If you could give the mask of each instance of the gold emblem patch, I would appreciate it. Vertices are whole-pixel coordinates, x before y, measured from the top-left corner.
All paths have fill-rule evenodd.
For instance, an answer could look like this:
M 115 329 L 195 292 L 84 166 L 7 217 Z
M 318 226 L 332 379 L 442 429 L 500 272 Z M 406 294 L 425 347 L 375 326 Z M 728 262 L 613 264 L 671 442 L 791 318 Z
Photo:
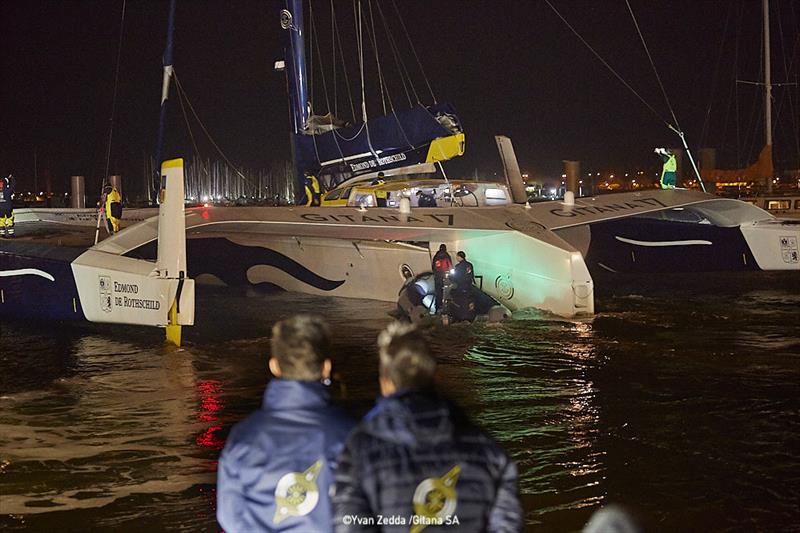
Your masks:
M 316 484 L 323 462 L 319 459 L 303 472 L 290 472 L 281 477 L 275 489 L 276 512 L 273 518 L 273 523 L 278 524 L 290 516 L 304 516 L 311 512 L 319 501 L 319 492 Z
M 454 515 L 457 505 L 457 493 L 455 488 L 461 469 L 460 465 L 456 465 L 440 478 L 427 478 L 418 485 L 413 496 L 413 504 L 415 515 L 424 520 L 414 520 L 409 533 L 419 533 L 432 521 L 443 520 L 447 517 Z

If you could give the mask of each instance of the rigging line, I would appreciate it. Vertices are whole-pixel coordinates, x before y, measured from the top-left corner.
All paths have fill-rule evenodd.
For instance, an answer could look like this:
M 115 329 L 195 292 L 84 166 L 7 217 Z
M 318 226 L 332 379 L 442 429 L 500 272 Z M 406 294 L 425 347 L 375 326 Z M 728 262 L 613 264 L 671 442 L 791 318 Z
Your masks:
M 399 129 L 409 147 L 414 148 L 408 137 L 398 116 L 394 107 L 390 92 L 387 85 L 386 89 L 386 93 L 391 111 Z M 372 0 L 369 0 L 370 14 L 372 25 L 373 46 L 374 46 L 376 54 L 376 61 L 378 61 L 377 40 L 372 9 Z M 378 71 L 382 86 L 385 82 L 380 67 L 380 63 L 378 62 Z M 380 5 L 378 1 L 379 13 L 386 29 L 386 22 L 380 9 Z M 385 102 L 384 105 L 384 115 L 389 115 L 386 111 Z
M 756 97 L 751 112 L 750 120 L 747 125 L 752 125 L 752 138 L 748 132 L 746 132 L 744 141 L 745 145 L 745 156 L 747 159 L 744 164 L 753 159 L 753 155 L 758 153 L 756 150 L 758 134 L 761 124 L 761 119 L 764 115 L 765 110 L 764 105 L 764 98 Z M 765 81 L 764 66 L 764 31 L 762 25 L 759 40 L 761 46 L 759 50 L 759 72 L 761 77 L 762 87 Z
M 358 130 L 353 137 L 348 138 L 339 133 L 340 130 L 336 129 L 337 130 L 332 130 L 336 135 L 336 136 L 345 141 L 349 142 L 355 140 L 361 133 L 364 129 L 365 125 L 365 123 L 361 123 L 361 125 Z
M 800 135 L 798 132 L 795 110 L 794 99 L 791 91 L 785 91 L 776 108 L 775 122 L 779 124 L 783 103 L 787 100 L 789 101 L 790 115 L 792 121 L 798 157 L 800 160 Z M 787 63 L 786 45 L 784 41 L 784 36 L 782 20 L 780 12 L 780 3 L 776 7 L 777 11 L 778 27 L 782 52 L 782 60 L 784 68 L 784 72 L 787 80 L 790 79 L 790 73 L 793 68 L 795 58 L 793 55 L 790 63 Z M 798 33 L 797 38 L 793 47 L 793 52 L 800 43 L 800 33 Z M 773 84 L 776 85 L 789 85 L 787 84 Z
M 370 135 L 367 116 L 365 94 L 364 62 L 363 55 L 363 35 L 362 26 L 363 22 L 362 17 L 361 0 L 358 0 L 358 12 L 357 23 L 358 31 L 357 31 L 359 47 L 359 57 L 361 80 L 362 106 L 362 112 L 367 143 L 370 151 L 377 159 L 378 155 L 372 145 Z
M 402 27 L 421 72 L 433 100 L 433 104 L 437 104 L 437 100 L 423 66 L 414 46 L 407 29 L 401 14 L 396 4 L 395 0 L 391 0 Z M 418 103 L 422 103 L 418 101 Z
M 314 20 L 311 5 L 311 0 L 309 0 L 309 22 L 310 28 L 309 35 L 308 34 L 310 53 L 308 54 L 309 58 L 308 83 L 310 92 L 309 97 L 310 108 L 309 113 L 309 117 L 314 114 L 315 105 L 314 90 L 315 85 L 313 81 L 314 75 L 314 56 L 313 52 L 314 48 Z M 301 129 L 305 130 L 307 125 L 308 124 L 303 124 Z M 304 108 L 308 104 L 304 102 L 303 104 Z
M 685 137 L 685 135 L 680 126 L 673 108 L 670 102 L 645 40 L 642 34 L 636 18 L 630 5 L 629 0 L 625 1 L 643 46 L 647 54 L 648 58 L 672 117 L 674 126 L 668 124 L 668 127 L 676 133 L 680 138 L 698 181 L 703 192 L 707 192 Z
M 629 0 L 625 0 L 629 11 L 635 26 L 652 68 L 658 83 L 661 91 L 672 117 L 675 127 L 679 130 L 681 129 L 678 121 L 670 102 L 649 50 L 649 49 L 639 27 L 638 22 L 630 5 Z
M 738 84 L 734 83 L 734 96 L 735 110 L 736 146 L 737 168 L 742 168 L 741 159 L 741 136 L 740 117 Z M 739 63 L 739 37 L 741 30 L 741 26 L 743 15 L 743 4 L 739 3 L 739 15 L 737 21 L 736 35 L 734 57 L 734 79 L 738 79 Z
M 326 104 L 329 115 L 331 112 L 331 108 L 324 69 L 321 51 L 319 45 L 320 40 L 318 34 L 315 43 L 316 49 L 319 59 Z M 312 136 L 312 140 L 314 145 L 317 162 L 320 163 L 319 153 L 316 136 L 316 132 L 312 131 L 308 131 Z M 333 136 L 334 141 L 341 157 L 344 162 L 344 157 L 345 157 L 336 137 Z M 316 26 L 314 23 L 312 17 L 311 27 L 312 34 L 316 34 Z M 334 130 L 334 125 L 335 113 L 331 121 L 331 126 Z M 311 7 L 309 7 L 309 12 L 312 16 Z M 311 52 L 313 56 L 313 48 Z M 334 66 L 334 73 L 335 71 L 335 63 Z
M 334 104 L 333 115 L 338 117 L 338 104 L 336 68 L 336 55 L 335 28 L 335 14 L 333 0 L 330 1 L 331 22 L 331 40 L 332 60 L 333 90 L 333 96 Z
M 176 80 L 176 84 L 183 93 L 187 104 L 195 119 L 211 143 L 229 167 L 233 169 L 239 177 L 250 185 L 254 187 L 254 185 L 227 157 L 212 137 L 203 123 L 200 119 L 180 82 L 176 70 L 172 73 Z
M 372 39 L 375 52 L 376 60 L 378 67 L 378 73 L 381 86 L 382 100 L 383 98 L 383 87 L 385 83 L 380 65 L 380 61 L 378 55 L 377 38 L 374 21 L 372 6 L 372 0 L 368 0 L 370 15 Z M 396 113 L 388 86 L 386 88 L 386 94 L 392 114 L 405 140 L 409 147 L 414 148 L 408 137 Z M 388 115 L 386 108 L 385 101 L 383 103 L 384 115 Z
M 330 114 L 331 109 L 328 90 L 324 70 L 324 64 L 322 58 L 321 50 L 319 44 L 320 40 L 317 32 L 316 25 L 314 21 L 313 12 L 311 6 L 311 2 L 309 2 L 309 14 L 311 25 L 311 34 L 317 38 L 314 41 L 314 45 L 316 49 L 320 67 L 320 75 L 322 79 L 323 89 L 327 110 Z M 313 57 L 313 52 L 314 48 L 312 48 L 311 54 Z
M 729 4 L 722 36 L 720 40 L 719 52 L 717 57 L 712 84 L 709 94 L 709 101 L 699 139 L 701 146 L 705 145 L 707 140 L 708 130 L 710 126 L 710 117 L 714 99 L 714 95 L 719 77 L 720 66 L 726 40 L 733 4 Z
M 370 27 L 368 27 L 368 33 L 370 33 L 373 46 L 378 74 L 383 110 L 383 114 L 387 115 L 385 92 L 388 96 L 388 86 L 384 93 L 384 79 L 382 73 L 377 44 L 377 35 L 376 37 L 372 5 L 372 0 L 368 0 L 369 13 L 370 19 Z M 389 95 L 390 106 L 391 108 L 391 99 Z
M 338 23 L 334 15 L 335 28 L 339 51 L 339 52 L 342 63 L 342 67 L 348 94 L 349 102 L 354 123 L 358 122 L 357 121 L 355 110 L 353 97 L 346 64 L 344 56 L 344 51 L 342 46 Z M 333 8 L 333 0 L 330 1 Z
M 101 180 L 101 194 L 105 183 L 108 178 L 112 145 L 114 122 L 117 98 L 119 72 L 121 59 L 121 51 L 123 42 L 125 14 L 126 10 L 126 0 L 123 0 L 117 54 L 114 81 L 114 87 L 112 101 L 112 110 L 110 119 L 108 140 L 107 142 L 106 161 L 104 174 Z
M 196 157 L 198 159 L 200 158 L 200 154 L 186 111 L 184 103 L 184 98 L 186 97 L 183 91 L 181 86 L 177 85 L 177 81 L 176 83 L 179 102 L 190 139 L 193 146 Z
M 363 38 L 361 28 L 362 23 L 361 18 L 361 5 L 360 0 L 357 3 L 358 8 L 356 13 L 356 0 L 354 0 L 354 8 L 356 28 L 356 33 L 359 62 L 359 66 L 361 89 L 361 100 L 362 121 L 366 124 L 367 118 L 365 96 L 365 83 L 364 74 L 363 51 Z
M 667 125 L 671 124 L 660 115 L 658 111 L 651 105 L 628 83 L 602 58 L 599 54 L 577 31 L 561 14 L 549 0 L 544 0 L 552 10 L 573 33 L 614 76 L 640 100 L 660 121 Z
M 399 49 L 397 45 L 394 37 L 390 29 L 386 18 L 381 7 L 381 3 L 377 2 L 376 4 L 388 38 L 400 79 L 407 97 L 409 107 L 413 107 L 413 105 L 406 81 L 407 70 L 403 63 L 401 67 L 402 59 L 399 53 Z M 411 83 L 410 76 L 409 78 L 409 83 Z M 404 74 L 405 69 L 406 73 Z

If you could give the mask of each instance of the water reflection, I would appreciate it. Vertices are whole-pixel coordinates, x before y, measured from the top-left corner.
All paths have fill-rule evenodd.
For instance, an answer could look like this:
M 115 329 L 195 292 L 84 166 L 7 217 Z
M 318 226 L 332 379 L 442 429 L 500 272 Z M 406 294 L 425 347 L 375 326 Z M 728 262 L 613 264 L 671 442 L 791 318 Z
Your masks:
M 577 531 L 599 504 L 621 502 L 649 517 L 653 530 L 720 529 L 786 530 L 800 521 L 800 482 L 794 474 L 800 465 L 793 451 L 800 428 L 800 280 L 783 277 L 768 283 L 735 277 L 725 283 L 703 279 L 675 283 L 640 291 L 605 293 L 598 302 L 599 315 L 587 322 L 558 321 L 541 315 L 529 320 L 494 325 L 437 327 L 427 333 L 440 364 L 439 386 L 512 453 L 520 468 L 520 487 L 529 529 L 536 531 Z M 289 312 L 320 311 L 333 323 L 335 368 L 347 387 L 346 407 L 359 416 L 369 409 L 378 393 L 375 336 L 387 322 L 391 304 L 284 294 L 239 294 L 229 291 L 201 291 L 198 324 L 187 331 L 184 349 L 165 349 L 159 331 L 115 327 L 66 330 L 3 324 L 0 360 L 0 528 L 56 530 L 180 529 L 218 532 L 213 513 L 216 458 L 231 426 L 259 406 L 267 378 L 270 326 Z

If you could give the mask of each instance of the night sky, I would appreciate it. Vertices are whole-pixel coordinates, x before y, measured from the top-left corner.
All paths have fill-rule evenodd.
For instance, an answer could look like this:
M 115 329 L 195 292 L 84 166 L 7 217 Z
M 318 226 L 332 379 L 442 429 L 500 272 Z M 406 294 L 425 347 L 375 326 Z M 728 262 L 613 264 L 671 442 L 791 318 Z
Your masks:
M 446 166 L 449 176 L 478 174 L 489 177 L 502 169 L 493 136 L 502 133 L 512 138 L 522 169 L 537 175 L 560 172 L 562 158 L 582 160 L 584 171 L 658 167 L 659 161 L 652 153 L 654 146 L 679 146 L 678 138 L 597 60 L 542 0 L 422 1 L 395 0 L 437 98 L 456 106 L 467 134 L 467 154 Z M 24 182 L 33 177 L 35 153 L 40 181 L 49 174 L 55 191 L 66 190 L 70 173 L 101 177 L 105 166 L 122 1 L 72 1 L 0 0 L 2 114 L 0 118 L 0 172 L 12 172 Z M 676 114 L 692 146 L 715 146 L 722 167 L 754 160 L 763 142 L 761 88 L 733 83 L 735 78 L 761 79 L 761 2 L 756 0 L 638 0 L 631 3 Z M 289 128 L 285 78 L 273 70 L 274 61 L 282 58 L 283 44 L 278 15 L 282 1 L 178 1 L 174 66 L 188 96 L 212 136 L 231 160 L 249 169 L 265 168 L 289 155 Z M 110 172 L 141 179 L 144 156 L 153 153 L 158 122 L 161 70 L 168 2 L 127 0 Z M 597 52 L 665 119 L 670 115 L 624 0 L 550 0 Z M 800 68 L 800 4 L 794 0 L 772 0 L 773 82 L 797 81 Z M 797 87 L 776 88 L 775 163 L 789 167 L 799 165 L 800 100 Z M 165 157 L 190 157 L 193 152 L 178 100 L 172 89 Z M 422 101 L 430 104 L 428 91 L 389 0 L 380 3 Z M 331 99 L 330 1 L 314 1 L 314 13 Z M 379 50 L 396 107 L 401 107 L 405 98 L 385 34 L 378 30 Z M 334 0 L 346 55 L 355 49 L 351 1 Z M 191 124 L 202 156 L 217 157 L 195 121 Z M 319 73 L 315 75 L 315 106 L 320 113 L 327 111 Z M 351 83 L 356 78 L 355 52 L 347 59 Z M 369 113 L 379 113 L 376 95 L 367 101 Z M 350 110 L 340 84 L 338 108 Z M 367 91 L 378 92 L 368 75 Z

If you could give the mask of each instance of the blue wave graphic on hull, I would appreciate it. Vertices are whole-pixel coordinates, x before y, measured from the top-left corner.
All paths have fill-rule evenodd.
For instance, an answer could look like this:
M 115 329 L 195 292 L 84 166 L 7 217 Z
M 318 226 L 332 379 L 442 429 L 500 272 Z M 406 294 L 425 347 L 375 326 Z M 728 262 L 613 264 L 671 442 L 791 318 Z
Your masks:
M 296 261 L 281 253 L 270 249 L 256 246 L 246 246 L 234 243 L 226 238 L 210 238 L 187 239 L 186 245 L 187 253 L 187 266 L 189 277 L 195 278 L 201 274 L 212 274 L 230 286 L 252 285 L 247 277 L 247 271 L 254 266 L 270 266 L 280 269 L 300 281 L 323 291 L 331 291 L 342 285 L 346 280 L 330 280 L 315 273 Z M 141 258 L 156 260 L 156 241 L 153 241 L 125 255 Z

